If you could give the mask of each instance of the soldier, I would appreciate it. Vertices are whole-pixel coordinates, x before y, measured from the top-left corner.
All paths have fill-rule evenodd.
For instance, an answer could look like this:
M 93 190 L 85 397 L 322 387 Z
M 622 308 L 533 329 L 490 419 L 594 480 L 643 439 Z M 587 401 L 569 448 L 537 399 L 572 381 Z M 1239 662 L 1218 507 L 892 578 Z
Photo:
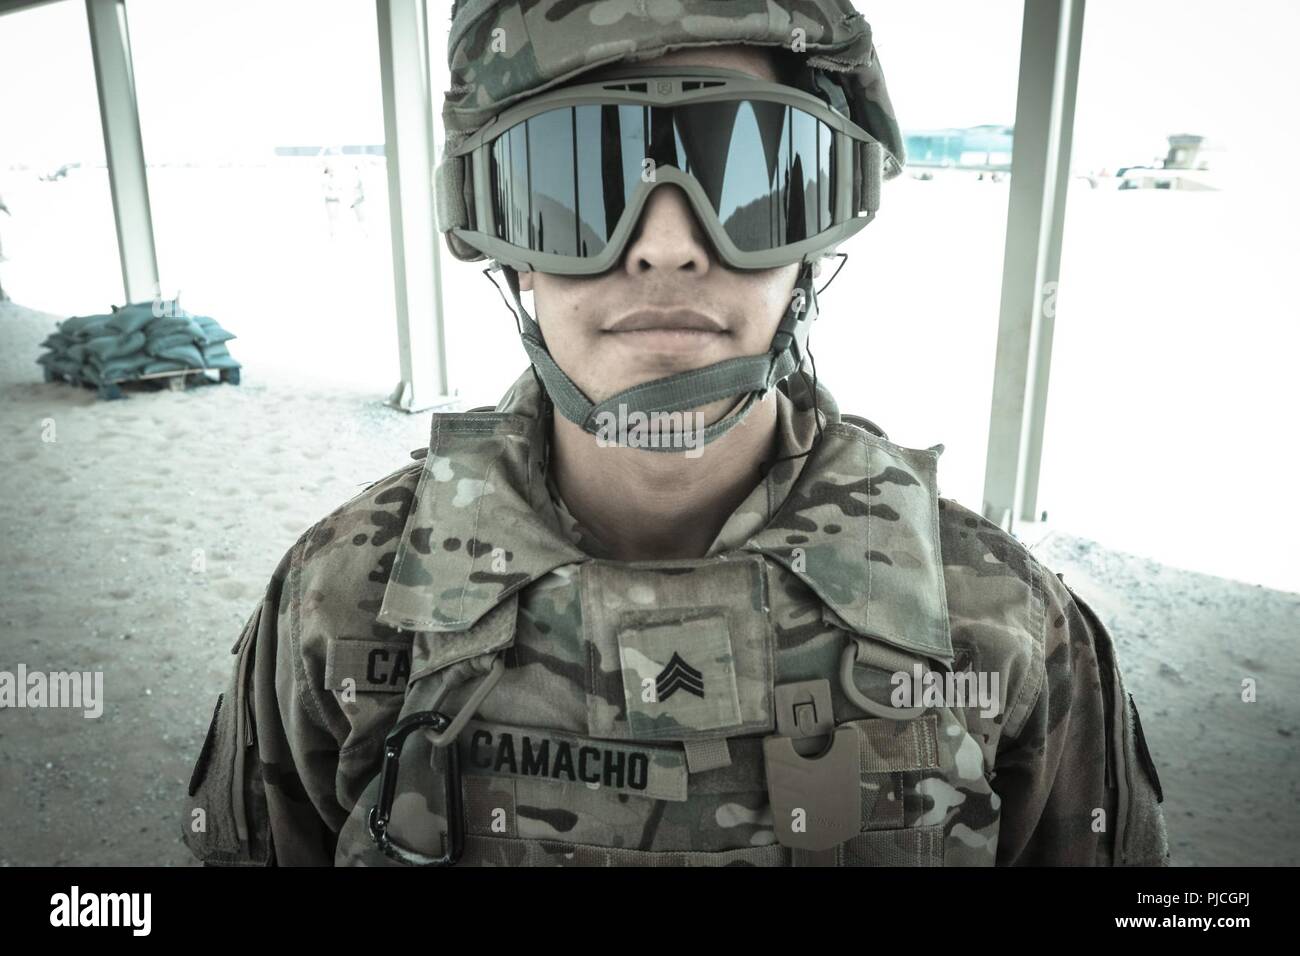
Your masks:
M 530 365 L 495 409 L 433 416 L 430 447 L 316 524 L 287 552 L 237 644 L 233 681 L 219 702 L 191 781 L 185 840 L 208 863 L 351 864 L 833 865 L 1164 864 L 1167 854 L 1158 781 L 1106 630 L 1091 609 L 1010 535 L 935 491 L 939 447 L 905 449 L 869 421 L 842 413 L 804 363 L 819 260 L 869 222 L 905 157 L 869 28 L 848 0 L 745 0 L 662 4 L 463 0 L 452 10 L 447 154 L 439 172 L 440 220 L 458 257 L 492 258 L 510 288 Z M 534 293 L 535 321 L 519 293 Z

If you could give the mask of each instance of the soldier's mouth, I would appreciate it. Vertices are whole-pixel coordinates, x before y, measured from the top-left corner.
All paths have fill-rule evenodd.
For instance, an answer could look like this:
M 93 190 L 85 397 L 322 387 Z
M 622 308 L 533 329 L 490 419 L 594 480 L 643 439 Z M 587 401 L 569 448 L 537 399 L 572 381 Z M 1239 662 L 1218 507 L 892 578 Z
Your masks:
M 634 348 L 643 351 L 648 349 L 669 351 L 680 350 L 694 351 L 707 344 L 724 338 L 730 333 L 681 328 L 654 328 L 612 333 L 620 340 Z
M 603 331 L 615 333 L 649 332 L 656 331 L 674 331 L 712 333 L 725 333 L 726 329 L 720 322 L 701 312 L 689 309 L 675 309 L 673 310 L 642 310 L 631 313 L 617 320 Z

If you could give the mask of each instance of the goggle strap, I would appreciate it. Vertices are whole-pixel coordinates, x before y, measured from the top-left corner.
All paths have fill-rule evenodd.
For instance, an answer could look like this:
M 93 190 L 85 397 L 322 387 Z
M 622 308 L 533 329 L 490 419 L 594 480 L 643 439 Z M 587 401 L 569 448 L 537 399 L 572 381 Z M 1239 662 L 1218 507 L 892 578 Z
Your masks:
M 592 405 L 591 401 L 555 362 L 546 347 L 540 327 L 523 304 L 517 271 L 506 267 L 503 271 L 515 305 L 516 319 L 520 327 L 521 341 L 551 401 L 564 417 L 578 424 L 582 425 Z
M 436 217 L 439 230 L 449 235 L 453 229 L 467 229 L 471 225 L 468 207 L 464 193 L 467 161 L 459 157 L 453 156 L 445 159 L 438 166 L 435 178 L 435 195 Z
M 526 351 L 545 387 L 547 394 L 558 411 L 567 419 L 586 428 L 585 424 L 594 405 L 590 400 L 555 362 L 538 334 L 526 330 L 522 340 Z M 529 320 L 525 325 L 537 326 Z
M 858 209 L 874 216 L 879 211 L 883 178 L 884 149 L 881 143 L 874 142 L 858 143 L 859 161 L 854 173 L 858 188 Z

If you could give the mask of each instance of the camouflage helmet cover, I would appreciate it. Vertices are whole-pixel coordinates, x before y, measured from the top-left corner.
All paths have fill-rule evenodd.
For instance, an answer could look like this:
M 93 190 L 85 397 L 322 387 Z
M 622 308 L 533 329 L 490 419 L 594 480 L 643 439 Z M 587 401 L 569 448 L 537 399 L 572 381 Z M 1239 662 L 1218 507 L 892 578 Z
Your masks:
M 602 66 L 623 61 L 649 60 L 676 49 L 738 44 L 787 49 L 805 55 L 808 66 L 839 77 L 853 120 L 883 144 L 885 179 L 897 177 L 905 161 L 903 141 L 872 40 L 871 28 L 850 0 L 456 0 L 447 47 L 452 87 L 446 93 L 443 114 L 448 151 L 514 103 Z M 471 261 L 485 257 L 451 235 L 450 230 L 468 222 L 465 180 L 459 158 L 445 158 L 438 172 L 438 218 L 454 255 Z

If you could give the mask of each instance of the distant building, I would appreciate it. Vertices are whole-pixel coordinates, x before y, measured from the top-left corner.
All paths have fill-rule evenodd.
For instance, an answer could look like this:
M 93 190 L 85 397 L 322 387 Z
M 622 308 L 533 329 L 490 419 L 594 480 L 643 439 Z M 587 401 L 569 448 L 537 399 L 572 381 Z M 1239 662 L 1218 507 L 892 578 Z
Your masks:
M 1013 143 L 1013 127 L 1000 125 L 982 125 L 977 127 L 906 131 L 904 135 L 908 166 L 920 168 L 950 168 L 983 171 L 1010 172 Z
M 1173 134 L 1168 137 L 1169 147 L 1167 155 L 1164 161 L 1164 169 L 1185 169 L 1208 168 L 1208 161 L 1203 161 L 1198 165 L 1198 154 L 1205 143 L 1205 137 L 1192 134 Z
M 1217 190 L 1224 187 L 1219 171 L 1211 169 L 1210 154 L 1223 152 L 1203 136 L 1183 133 L 1168 135 L 1168 152 L 1160 167 L 1139 166 L 1122 167 L 1115 173 L 1121 189 Z

